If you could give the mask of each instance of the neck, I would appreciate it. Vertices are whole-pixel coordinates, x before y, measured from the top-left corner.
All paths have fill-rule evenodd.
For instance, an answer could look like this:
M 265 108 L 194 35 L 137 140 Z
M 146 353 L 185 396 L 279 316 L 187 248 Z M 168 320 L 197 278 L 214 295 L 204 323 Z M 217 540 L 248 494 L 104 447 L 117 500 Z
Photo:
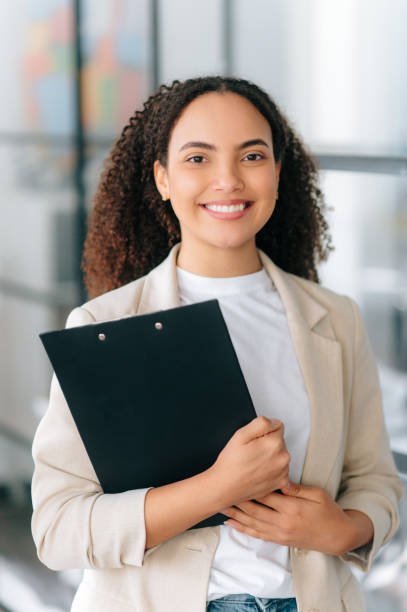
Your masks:
M 231 277 L 250 274 L 261 270 L 263 266 L 256 249 L 255 242 L 247 243 L 238 247 L 221 248 L 216 246 L 198 243 L 191 244 L 182 240 L 178 253 L 177 262 L 177 266 L 187 271 L 198 275 L 212 277 Z

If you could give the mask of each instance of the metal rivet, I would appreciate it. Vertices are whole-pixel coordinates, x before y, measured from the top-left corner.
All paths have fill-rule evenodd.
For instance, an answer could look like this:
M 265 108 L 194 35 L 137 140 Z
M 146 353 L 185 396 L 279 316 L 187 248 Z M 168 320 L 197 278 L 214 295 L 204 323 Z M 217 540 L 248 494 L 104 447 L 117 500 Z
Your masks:
M 160 322 L 156 322 L 155 324 L 155 328 L 158 330 L 162 330 L 163 328 L 163 324 Z
M 103 341 L 107 338 L 106 337 L 104 333 L 99 333 L 98 335 L 98 339 L 102 341 Z

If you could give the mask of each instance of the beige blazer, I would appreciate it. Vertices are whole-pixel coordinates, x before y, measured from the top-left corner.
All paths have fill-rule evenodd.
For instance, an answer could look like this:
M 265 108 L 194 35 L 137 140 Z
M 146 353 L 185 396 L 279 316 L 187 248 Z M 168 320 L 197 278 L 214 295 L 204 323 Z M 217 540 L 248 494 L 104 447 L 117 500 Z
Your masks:
M 365 609 L 359 587 L 349 567 L 351 561 L 364 570 L 368 569 L 376 552 L 394 533 L 398 525 L 397 505 L 402 489 L 390 451 L 383 420 L 377 368 L 358 307 L 351 299 L 283 271 L 262 251 L 258 250 L 263 265 L 275 284 L 286 310 L 290 331 L 311 404 L 311 432 L 302 478 L 303 483 L 322 487 L 334 497 L 343 508 L 353 508 L 366 513 L 374 523 L 374 542 L 342 558 L 294 548 L 289 551 L 299 611 L 342 612 L 359 612 Z M 76 612 L 204 612 L 212 559 L 218 543 L 220 526 L 189 530 L 145 552 L 144 499 L 146 490 L 133 490 L 118 494 L 104 494 L 83 446 L 55 376 L 52 381 L 49 407 L 39 426 L 33 443 L 34 473 L 32 485 L 33 512 L 32 530 L 39 557 L 50 569 L 84 568 L 84 575 L 71 609 Z M 176 274 L 177 243 L 162 263 L 145 276 L 96 298 L 73 310 L 67 320 L 67 326 L 75 326 L 151 312 L 180 305 Z

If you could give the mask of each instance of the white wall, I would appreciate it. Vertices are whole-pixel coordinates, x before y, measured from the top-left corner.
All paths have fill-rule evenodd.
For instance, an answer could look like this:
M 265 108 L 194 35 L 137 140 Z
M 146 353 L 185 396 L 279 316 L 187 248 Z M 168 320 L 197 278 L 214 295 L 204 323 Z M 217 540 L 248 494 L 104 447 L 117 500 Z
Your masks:
M 218 0 L 206 0 L 202 2 L 196 2 L 189 0 L 161 0 L 160 4 L 161 36 L 160 42 L 161 78 L 162 82 L 168 83 L 175 79 L 182 79 L 211 74 L 222 74 L 225 68 L 222 47 L 222 32 L 221 13 L 222 3 Z

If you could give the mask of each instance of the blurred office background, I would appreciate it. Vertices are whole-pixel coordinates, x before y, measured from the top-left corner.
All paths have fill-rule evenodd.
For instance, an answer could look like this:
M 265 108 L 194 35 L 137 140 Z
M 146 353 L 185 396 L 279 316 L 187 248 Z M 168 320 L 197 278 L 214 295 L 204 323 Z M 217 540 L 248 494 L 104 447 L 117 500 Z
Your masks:
M 387 425 L 400 473 L 407 472 L 407 128 L 407 2 L 403 0 L 123 0 L 15 0 L 3 6 L 0 24 L 0 68 L 2 91 L 0 99 L 0 222 L 0 609 L 14 612 L 67 611 L 81 572 L 50 572 L 37 561 L 28 526 L 31 512 L 29 493 L 32 464 L 30 448 L 34 431 L 47 405 L 51 370 L 38 337 L 40 332 L 63 327 L 68 311 L 86 299 L 78 266 L 86 218 L 104 157 L 130 115 L 159 83 L 205 74 L 231 74 L 251 79 L 267 90 L 286 113 L 319 162 L 335 250 L 321 270 L 322 284 L 354 297 L 361 306 L 379 366 Z M 407 497 L 402 498 L 402 525 L 395 539 L 382 552 L 368 577 L 362 577 L 370 612 L 407 610 Z

